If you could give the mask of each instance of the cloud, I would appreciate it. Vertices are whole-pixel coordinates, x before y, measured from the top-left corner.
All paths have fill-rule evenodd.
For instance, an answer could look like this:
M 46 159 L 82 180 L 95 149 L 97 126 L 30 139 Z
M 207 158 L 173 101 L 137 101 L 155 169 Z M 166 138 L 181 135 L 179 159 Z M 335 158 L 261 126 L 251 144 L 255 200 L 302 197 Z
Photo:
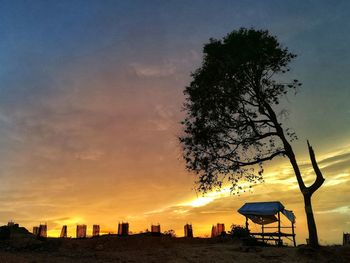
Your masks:
M 201 59 L 201 55 L 195 50 L 191 49 L 185 51 L 180 55 L 176 57 L 172 56 L 160 61 L 150 62 L 147 63 L 143 62 L 135 62 L 129 63 L 129 67 L 134 74 L 138 77 L 143 78 L 156 78 L 175 77 L 175 79 L 178 79 L 180 75 L 188 76 L 190 71 L 194 69 L 194 64 L 198 64 Z
M 130 66 L 138 77 L 159 78 L 168 77 L 176 74 L 176 66 L 172 63 L 163 63 L 159 65 L 153 65 L 147 64 L 131 63 Z
M 177 124 L 177 117 L 175 113 L 178 112 L 174 108 L 174 107 L 170 105 L 157 104 L 154 108 L 154 113 L 155 113 L 149 121 L 151 125 L 151 130 L 160 131 L 166 131 L 172 128 L 176 130 L 175 124 Z
M 337 207 L 333 209 L 327 210 L 317 211 L 316 214 L 322 214 L 333 213 L 346 214 L 350 214 L 350 206 L 340 206 L 342 207 Z
M 104 154 L 102 151 L 85 151 L 87 152 L 83 152 L 77 153 L 75 155 L 76 159 L 83 160 L 87 160 L 96 161 L 100 159 Z

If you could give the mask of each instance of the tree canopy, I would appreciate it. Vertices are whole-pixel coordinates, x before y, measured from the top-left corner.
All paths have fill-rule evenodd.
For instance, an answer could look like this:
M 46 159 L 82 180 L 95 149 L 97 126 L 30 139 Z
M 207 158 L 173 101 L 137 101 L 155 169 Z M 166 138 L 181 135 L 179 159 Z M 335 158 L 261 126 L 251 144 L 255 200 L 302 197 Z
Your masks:
M 262 166 L 263 162 L 285 154 L 285 149 L 279 133 L 281 127 L 271 106 L 278 104 L 283 95 L 301 85 L 299 81 L 295 79 L 288 82 L 277 81 L 275 77 L 289 71 L 288 65 L 295 56 L 279 43 L 275 37 L 270 35 L 268 31 L 241 28 L 227 35 L 223 40 L 211 39 L 209 43 L 204 46 L 204 56 L 202 66 L 191 75 L 193 79 L 189 86 L 185 88 L 186 101 L 184 105 L 187 115 L 183 122 L 184 134 L 179 138 L 184 148 L 184 156 L 188 169 L 198 174 L 198 189 L 202 192 L 221 186 L 223 182 L 228 181 L 232 184 L 232 190 L 238 190 L 242 187 L 237 183 L 242 179 L 254 183 L 262 180 L 263 170 Z M 290 140 L 294 140 L 297 136 L 287 128 L 286 133 Z

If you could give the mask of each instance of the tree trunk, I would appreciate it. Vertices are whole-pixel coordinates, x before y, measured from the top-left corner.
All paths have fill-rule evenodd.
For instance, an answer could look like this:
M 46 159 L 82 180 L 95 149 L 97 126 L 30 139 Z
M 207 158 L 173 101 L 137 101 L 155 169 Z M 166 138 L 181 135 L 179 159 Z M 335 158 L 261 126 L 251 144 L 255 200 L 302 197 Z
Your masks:
M 308 230 L 309 234 L 309 244 L 310 246 L 315 248 L 319 247 L 318 240 L 317 230 L 315 221 L 312 208 L 311 200 L 311 196 L 308 192 L 307 194 L 303 194 L 304 198 L 305 211 L 307 219 Z
M 311 195 L 319 189 L 325 180 L 318 166 L 313 148 L 307 140 L 307 144 L 311 163 L 316 176 L 316 178 L 314 182 L 311 186 L 307 187 L 304 182 L 293 150 L 290 144 L 286 138 L 283 130 L 272 107 L 267 103 L 265 101 L 264 105 L 268 112 L 268 115 L 275 126 L 278 135 L 282 141 L 286 154 L 288 157 L 295 173 L 299 188 L 303 195 L 304 199 L 305 209 L 308 227 L 309 235 L 309 245 L 315 248 L 319 247 L 318 240 L 316 225 L 313 213 L 311 202 Z
M 312 208 L 311 199 L 314 192 L 322 185 L 325 180 L 319 168 L 316 160 L 314 151 L 307 141 L 309 153 L 312 166 L 316 175 L 316 178 L 313 184 L 309 187 L 305 186 L 302 176 L 293 151 L 289 144 L 289 143 L 284 145 L 287 150 L 287 154 L 294 169 L 295 175 L 296 175 L 299 187 L 303 195 L 304 199 L 305 210 L 308 228 L 309 236 L 309 245 L 314 248 L 318 248 L 319 246 L 318 239 L 317 230 Z

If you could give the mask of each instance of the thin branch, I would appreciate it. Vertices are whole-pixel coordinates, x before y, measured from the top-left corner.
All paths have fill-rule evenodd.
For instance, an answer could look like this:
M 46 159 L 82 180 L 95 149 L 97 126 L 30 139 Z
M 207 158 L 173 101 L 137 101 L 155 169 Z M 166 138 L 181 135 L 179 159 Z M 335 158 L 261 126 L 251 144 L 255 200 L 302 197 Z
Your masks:
M 237 163 L 240 167 L 252 165 L 257 164 L 262 162 L 271 160 L 275 157 L 280 155 L 284 155 L 285 153 L 285 151 L 278 151 L 267 157 L 257 159 L 257 160 L 249 162 L 237 162 Z
M 249 101 L 242 98 L 241 97 L 241 101 L 245 102 L 245 103 L 254 107 L 259 107 L 259 105 L 258 104 L 254 104 L 254 103 Z
M 286 138 L 284 134 L 284 132 L 280 124 L 277 119 L 277 117 L 274 111 L 270 105 L 265 101 L 263 103 L 265 107 L 271 116 L 271 120 L 274 124 L 276 128 L 276 132 L 278 133 L 281 140 L 284 146 L 284 148 L 292 166 L 296 176 L 300 190 L 303 192 L 307 189 L 303 180 L 294 152 L 290 144 Z

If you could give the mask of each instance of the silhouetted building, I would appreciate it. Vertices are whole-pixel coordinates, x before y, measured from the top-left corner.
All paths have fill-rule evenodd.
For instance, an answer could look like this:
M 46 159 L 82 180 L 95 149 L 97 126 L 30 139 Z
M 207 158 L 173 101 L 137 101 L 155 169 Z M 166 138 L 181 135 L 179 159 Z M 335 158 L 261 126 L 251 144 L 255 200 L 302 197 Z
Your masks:
M 67 238 L 67 225 L 63 225 L 62 229 L 61 230 L 60 238 Z
M 118 224 L 118 235 L 123 236 L 127 236 L 129 232 L 129 223 L 122 223 L 124 222 Z
M 343 233 L 343 245 L 350 245 L 350 233 Z
M 39 227 L 38 226 L 34 226 L 33 229 L 33 234 L 36 236 L 40 235 L 39 234 Z
M 184 227 L 184 235 L 185 237 L 189 237 L 192 238 L 193 236 L 193 232 L 192 225 L 190 224 L 186 224 Z
M 19 224 L 17 224 L 13 221 L 12 220 L 8 222 L 8 227 L 19 227 Z
M 222 235 L 226 233 L 225 230 L 225 225 L 222 223 L 217 223 L 217 235 Z
M 93 225 L 92 236 L 95 237 L 100 235 L 100 226 L 98 225 Z
M 76 232 L 76 238 L 86 238 L 86 229 L 87 229 L 86 225 L 82 224 L 84 225 L 77 225 Z
M 217 223 L 216 227 L 214 224 L 212 227 L 211 237 L 215 237 L 217 236 L 226 234 L 225 229 L 225 225 L 222 223 Z
M 211 236 L 212 238 L 217 236 L 217 228 L 214 224 L 212 227 L 211 234 Z
M 151 225 L 151 234 L 154 235 L 160 235 L 161 233 L 161 229 L 159 224 L 157 225 Z
M 47 236 L 47 225 L 45 224 L 40 224 L 39 226 L 38 235 L 39 237 L 43 237 L 46 238 Z

